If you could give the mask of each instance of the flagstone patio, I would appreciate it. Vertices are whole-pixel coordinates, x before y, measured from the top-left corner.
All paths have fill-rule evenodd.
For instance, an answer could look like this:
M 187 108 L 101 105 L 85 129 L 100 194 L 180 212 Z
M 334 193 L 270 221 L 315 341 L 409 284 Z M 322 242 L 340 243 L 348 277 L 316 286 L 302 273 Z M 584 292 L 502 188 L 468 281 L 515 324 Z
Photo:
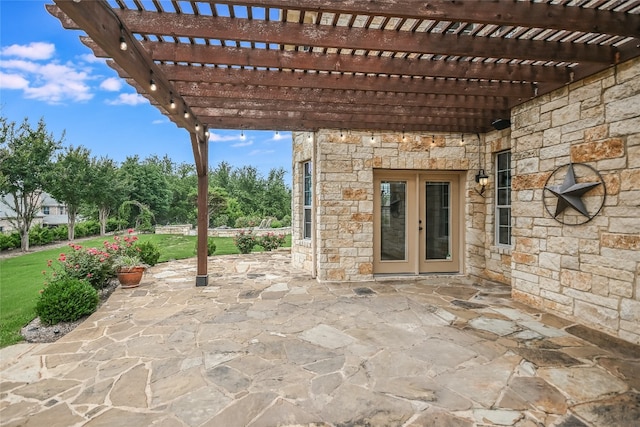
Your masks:
M 52 344 L 20 344 L 0 350 L 0 423 L 4 426 L 151 426 L 167 427 L 224 426 L 459 426 L 628 426 L 640 424 L 640 354 L 638 347 L 511 301 L 509 287 L 495 284 L 480 285 L 465 277 L 423 277 L 343 284 L 321 284 L 291 267 L 289 252 L 281 251 L 272 253 L 213 257 L 209 260 L 210 287 L 195 288 L 195 260 L 175 261 L 152 267 L 138 289 L 117 289 L 108 301 L 77 329 Z

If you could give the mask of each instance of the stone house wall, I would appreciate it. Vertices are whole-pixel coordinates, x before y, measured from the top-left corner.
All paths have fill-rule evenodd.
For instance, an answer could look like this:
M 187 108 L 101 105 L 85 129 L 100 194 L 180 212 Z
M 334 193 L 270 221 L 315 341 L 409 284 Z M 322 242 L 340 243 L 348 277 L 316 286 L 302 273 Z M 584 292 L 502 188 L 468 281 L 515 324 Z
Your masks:
M 479 166 L 479 141 L 476 135 L 414 133 L 391 132 L 378 133 L 332 130 L 320 130 L 310 138 L 308 133 L 293 133 L 293 221 L 294 225 L 292 254 L 294 265 L 312 271 L 312 241 L 302 239 L 300 235 L 302 228 L 302 163 L 312 158 L 315 143 L 316 160 L 313 166 L 315 207 L 315 229 L 318 279 L 324 281 L 360 281 L 373 279 L 373 180 L 374 170 L 466 171 L 465 204 L 461 215 L 465 223 L 465 245 L 463 249 L 463 272 L 479 277 L 487 277 L 484 259 L 487 251 L 485 227 L 486 217 L 485 199 L 476 192 L 475 174 Z M 502 265 L 492 277 L 505 277 Z
M 303 208 L 303 193 L 304 189 L 303 174 L 303 164 L 308 161 L 312 161 L 313 157 L 313 141 L 314 135 L 310 133 L 293 133 L 292 160 L 292 179 L 293 183 L 292 190 L 292 246 L 291 250 L 292 256 L 292 264 L 309 272 L 314 272 L 313 265 L 312 240 L 308 239 L 304 239 L 303 232 L 304 227 Z M 317 180 L 315 176 L 315 165 L 312 165 L 312 176 L 313 194 L 317 193 Z
M 640 60 L 635 59 L 521 105 L 513 110 L 511 140 L 515 175 L 512 182 L 513 196 L 512 215 L 515 222 L 513 230 L 515 245 L 512 255 L 512 285 L 514 298 L 531 305 L 544 308 L 635 343 L 640 343 Z M 602 212 L 587 224 L 576 226 L 562 225 L 545 212 L 543 202 L 545 182 L 555 169 L 570 162 L 587 164 L 599 171 L 606 185 L 607 197 Z

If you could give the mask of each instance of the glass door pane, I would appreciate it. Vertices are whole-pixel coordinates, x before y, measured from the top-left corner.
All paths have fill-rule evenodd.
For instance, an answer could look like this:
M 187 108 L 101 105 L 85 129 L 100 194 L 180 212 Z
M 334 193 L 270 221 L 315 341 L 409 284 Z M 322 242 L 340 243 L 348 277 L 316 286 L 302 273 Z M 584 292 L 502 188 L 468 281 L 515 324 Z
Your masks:
M 451 259 L 451 239 L 450 182 L 426 182 L 426 221 L 425 228 L 426 250 L 426 260 L 447 260 Z
M 379 190 L 380 194 L 380 259 L 383 261 L 399 261 L 407 259 L 407 244 L 406 240 L 407 218 L 406 206 L 407 196 L 407 181 L 381 181 Z

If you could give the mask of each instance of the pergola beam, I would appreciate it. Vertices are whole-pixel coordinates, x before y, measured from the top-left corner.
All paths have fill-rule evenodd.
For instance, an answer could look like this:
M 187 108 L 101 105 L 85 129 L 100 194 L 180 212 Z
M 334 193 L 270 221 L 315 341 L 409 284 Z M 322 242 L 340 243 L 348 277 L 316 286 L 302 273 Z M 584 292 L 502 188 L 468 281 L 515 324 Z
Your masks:
M 342 121 L 303 120 L 294 121 L 290 119 L 234 118 L 215 116 L 211 117 L 201 116 L 202 121 L 214 129 L 254 129 L 280 131 L 307 131 L 312 132 L 321 129 L 346 129 L 372 132 L 381 131 L 432 132 L 467 133 L 488 132 L 491 128 L 490 122 L 481 127 L 463 124 L 449 125 L 405 124 L 393 123 L 355 122 L 346 120 Z
M 640 15 L 634 15 L 618 12 L 579 7 L 569 7 L 559 4 L 520 2 L 509 0 L 490 1 L 468 0 L 431 0 L 427 2 L 423 0 L 392 0 L 363 2 L 338 0 L 244 0 L 238 1 L 222 0 L 215 3 L 228 4 L 239 4 L 252 7 L 263 7 L 345 14 L 354 14 L 432 20 L 528 27 L 533 28 L 549 28 L 557 30 L 578 31 L 588 33 L 598 33 L 640 38 Z
M 269 100 L 256 100 L 186 96 L 185 100 L 191 105 L 195 113 L 199 115 L 204 110 L 216 109 L 239 110 L 259 110 L 276 111 L 274 110 L 309 112 L 330 112 L 344 114 L 381 114 L 391 116 L 414 116 L 474 118 L 494 118 L 500 115 L 507 115 L 509 110 L 487 109 L 482 109 L 435 107 L 414 107 L 402 105 L 368 105 L 360 103 L 348 104 L 337 104 L 319 103 L 312 100 L 287 101 Z
M 490 81 L 468 81 L 420 78 L 406 78 L 377 76 L 345 75 L 337 73 L 325 74 L 314 74 L 299 72 L 251 70 L 232 68 L 225 69 L 208 67 L 193 67 L 181 65 L 161 65 L 160 67 L 169 80 L 193 82 L 206 81 L 212 83 L 242 85 L 269 86 L 292 88 L 313 88 L 347 90 L 357 90 L 435 94 L 483 95 L 487 93 L 495 93 L 505 97 L 525 99 L 533 98 L 535 93 L 535 86 L 529 83 L 494 82 Z
M 143 41 L 142 44 L 156 62 L 192 62 L 202 64 L 221 64 L 230 66 L 276 68 L 302 70 L 311 70 L 334 71 L 350 73 L 381 74 L 411 76 L 425 76 L 451 78 L 566 83 L 570 82 L 570 72 L 567 67 L 462 61 L 440 61 L 407 57 L 399 58 L 329 53 L 323 54 L 311 52 L 283 51 L 216 46 L 191 45 Z M 109 57 L 90 39 L 84 36 L 81 41 L 93 50 L 97 57 Z
M 382 50 L 411 53 L 499 58 L 567 62 L 610 63 L 614 58 L 616 50 L 612 46 L 562 42 L 551 42 L 539 40 L 492 37 L 479 37 L 468 35 L 384 30 L 295 23 L 291 22 L 251 20 L 214 16 L 199 16 L 184 14 L 169 14 L 145 11 L 115 10 L 132 32 L 147 35 L 163 35 L 177 37 L 222 40 L 234 40 L 274 44 L 374 51 Z
M 496 95 L 492 96 L 445 95 L 414 93 L 399 93 L 379 91 L 335 90 L 312 88 L 288 88 L 285 92 L 276 87 L 256 86 L 241 86 L 194 82 L 187 82 L 175 81 L 174 86 L 184 97 L 242 98 L 249 100 L 268 100 L 300 102 L 311 99 L 319 103 L 338 104 L 395 105 L 402 105 L 418 107 L 428 106 L 436 108 L 448 108 L 497 109 L 502 110 L 511 108 L 507 99 Z

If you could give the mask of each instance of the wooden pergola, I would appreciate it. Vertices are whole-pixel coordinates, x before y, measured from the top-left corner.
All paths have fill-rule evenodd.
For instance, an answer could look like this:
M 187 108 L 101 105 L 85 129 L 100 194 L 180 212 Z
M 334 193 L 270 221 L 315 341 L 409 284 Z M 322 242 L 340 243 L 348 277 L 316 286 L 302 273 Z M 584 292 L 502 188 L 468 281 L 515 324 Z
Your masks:
M 235 1 L 119 0 L 56 0 L 46 8 L 67 28 L 85 31 L 82 41 L 114 69 L 174 123 L 190 132 L 198 176 L 198 285 L 207 285 L 206 231 L 208 214 L 206 205 L 208 157 L 207 128 L 315 131 L 322 128 L 337 129 L 483 133 L 491 130 L 496 119 L 508 120 L 512 107 L 640 55 L 640 0 L 239 0 Z

